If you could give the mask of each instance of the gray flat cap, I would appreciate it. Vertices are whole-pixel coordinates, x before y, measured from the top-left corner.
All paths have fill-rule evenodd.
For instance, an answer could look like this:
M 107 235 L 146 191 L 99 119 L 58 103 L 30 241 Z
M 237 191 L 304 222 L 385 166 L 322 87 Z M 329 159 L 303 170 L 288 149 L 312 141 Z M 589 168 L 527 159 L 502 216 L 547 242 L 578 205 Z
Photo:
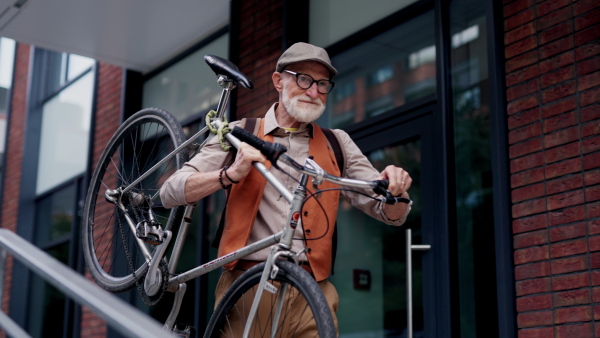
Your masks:
M 332 78 L 338 74 L 337 70 L 333 66 L 327 53 L 324 49 L 307 43 L 300 42 L 294 44 L 285 51 L 278 60 L 276 67 L 276 72 L 282 72 L 288 65 L 299 62 L 306 61 L 314 61 L 319 62 L 325 66 L 330 71 Z

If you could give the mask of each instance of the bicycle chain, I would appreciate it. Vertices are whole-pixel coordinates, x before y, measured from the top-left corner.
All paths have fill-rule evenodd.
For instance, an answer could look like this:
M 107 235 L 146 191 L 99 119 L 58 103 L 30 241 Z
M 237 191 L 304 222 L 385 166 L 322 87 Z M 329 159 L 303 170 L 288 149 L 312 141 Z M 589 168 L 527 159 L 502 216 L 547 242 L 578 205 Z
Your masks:
M 117 214 L 117 218 L 125 252 L 129 266 L 132 272 L 133 277 L 137 288 L 142 300 L 148 307 L 152 307 L 158 304 L 162 299 L 167 289 L 167 285 L 166 281 L 168 276 L 168 266 L 162 262 L 158 264 L 161 270 L 162 278 L 162 287 L 159 295 L 157 299 L 153 300 L 146 293 L 143 289 L 140 283 L 138 278 L 136 277 L 135 270 L 128 247 L 127 242 L 121 221 Z M 138 222 L 140 218 L 137 213 L 135 208 L 132 207 L 135 216 Z M 131 206 L 132 201 L 131 194 L 129 197 Z M 150 263 L 148 263 L 149 268 Z

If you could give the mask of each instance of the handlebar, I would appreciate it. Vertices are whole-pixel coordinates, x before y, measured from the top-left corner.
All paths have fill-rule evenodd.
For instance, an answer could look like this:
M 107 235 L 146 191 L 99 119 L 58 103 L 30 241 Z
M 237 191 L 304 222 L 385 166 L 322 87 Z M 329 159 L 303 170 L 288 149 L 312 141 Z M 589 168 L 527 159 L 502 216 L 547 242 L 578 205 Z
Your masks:
M 394 196 L 387 190 L 389 182 L 388 180 L 380 180 L 368 181 L 351 179 L 339 177 L 325 173 L 319 173 L 315 170 L 306 166 L 300 164 L 285 154 L 287 150 L 285 146 L 277 143 L 273 143 L 263 140 L 252 134 L 242 128 L 236 126 L 231 130 L 231 134 L 239 139 L 257 149 L 277 168 L 277 161 L 282 161 L 290 166 L 300 173 L 308 175 L 312 177 L 322 176 L 322 180 L 344 186 L 367 189 L 371 189 L 377 194 L 382 196 L 382 201 L 387 204 L 405 203 L 410 204 L 410 199 Z

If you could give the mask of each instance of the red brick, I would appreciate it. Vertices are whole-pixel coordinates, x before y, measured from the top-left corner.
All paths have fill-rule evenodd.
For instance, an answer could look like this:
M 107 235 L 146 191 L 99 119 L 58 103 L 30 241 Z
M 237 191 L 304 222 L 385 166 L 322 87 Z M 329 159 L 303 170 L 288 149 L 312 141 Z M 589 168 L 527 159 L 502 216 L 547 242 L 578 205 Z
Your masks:
M 589 304 L 591 300 L 591 293 L 589 289 L 583 289 L 581 290 L 577 290 L 561 292 L 553 294 L 553 303 L 554 307 L 562 307 L 576 305 Z
M 513 237 L 514 244 L 514 248 L 516 249 L 534 246 L 538 246 L 548 244 L 548 232 L 545 230 L 537 230 L 539 231 L 527 232 L 529 233 L 518 234 Z
M 552 180 L 546 182 L 546 194 L 550 195 L 563 192 L 580 188 L 583 186 L 581 174 L 572 175 L 560 177 L 556 179 Z
M 581 121 L 590 121 L 598 119 L 600 119 L 600 105 L 593 105 L 595 106 L 591 106 L 581 109 L 581 118 L 580 116 Z
M 520 329 L 518 332 L 518 338 L 544 338 L 553 337 L 554 335 L 554 327 L 542 327 L 540 328 L 532 328 Z
M 513 16 L 508 18 L 504 21 L 504 29 L 505 31 L 509 31 L 517 27 L 527 23 L 531 21 L 535 18 L 535 15 L 533 9 L 528 9 Z
M 584 173 L 584 178 L 583 180 L 585 185 L 592 185 L 599 184 L 600 182 L 600 170 L 593 170 Z
M 563 67 L 568 66 L 573 64 L 575 60 L 575 56 L 572 50 L 567 52 L 563 53 L 542 61 L 539 64 L 539 74 L 544 74 L 551 71 L 559 69 Z
M 585 205 L 587 218 L 593 218 L 600 217 L 600 203 L 589 203 Z
M 597 122 L 599 121 L 592 121 L 587 123 L 583 123 L 581 126 L 581 136 L 582 138 L 586 138 L 593 135 L 599 135 L 600 133 L 600 123 Z M 593 147 L 593 145 L 584 144 L 583 146 L 582 144 L 582 150 L 583 148 L 585 153 L 585 148 L 590 149 L 589 146 Z M 589 140 L 591 141 L 584 140 L 583 143 L 590 142 L 596 142 Z
M 589 338 L 594 337 L 593 326 L 589 323 L 579 323 L 572 325 L 562 325 L 556 326 L 555 338 Z
M 577 81 L 577 87 L 579 91 L 581 91 L 600 85 L 600 72 L 596 72 L 583 76 L 581 76 Z
M 580 76 L 588 74 L 595 71 L 600 70 L 600 57 L 595 57 L 577 63 L 576 65 L 577 75 Z
M 542 138 L 536 138 L 510 146 L 509 151 L 510 158 L 514 158 L 519 157 L 524 155 L 542 150 Z
M 600 236 L 593 236 L 588 239 L 588 243 L 589 251 L 592 252 L 596 251 L 600 251 Z
M 526 9 L 527 9 L 535 4 L 535 0 L 518 0 L 516 1 L 511 3 L 504 6 L 503 13 L 504 11 L 504 17 L 508 17 L 512 15 L 516 14 Z
M 575 15 L 579 15 L 595 8 L 600 6 L 600 2 L 599 4 L 598 1 L 594 0 L 581 0 L 573 4 L 573 11 Z
M 596 253 L 591 253 L 589 254 L 590 258 L 590 268 L 592 269 L 596 269 L 600 268 L 600 253 L 598 252 L 594 252 Z
M 578 322 L 588 321 L 592 320 L 592 310 L 590 306 L 583 306 L 579 307 L 560 308 L 555 310 L 555 324 Z
M 557 71 L 552 73 L 548 73 L 542 76 L 541 76 L 540 80 L 541 88 L 546 88 L 553 85 L 560 83 L 573 78 L 574 76 L 574 69 L 573 65 L 568 67 L 562 68 Z
M 511 187 L 514 188 L 525 185 L 541 181 L 543 180 L 545 175 L 544 168 L 538 168 L 522 172 L 511 175 Z
M 507 107 L 507 111 L 509 115 L 513 115 L 513 114 L 525 111 L 538 106 L 540 102 L 536 94 L 531 96 L 527 97 L 508 103 Z
M 524 232 L 546 228 L 547 224 L 547 218 L 546 214 L 541 214 L 535 216 L 517 219 L 513 220 L 512 225 L 513 233 L 516 234 Z
M 515 265 L 520 265 L 549 259 L 550 255 L 548 246 L 538 246 L 517 250 L 515 251 L 514 256 L 514 261 Z
M 577 289 L 590 286 L 590 277 L 588 272 L 579 273 L 561 276 L 552 277 L 552 290 L 555 291 L 568 290 Z
M 539 121 L 541 118 L 540 108 L 536 108 L 530 110 L 519 113 L 508 117 L 508 129 L 511 130 L 535 122 Z
M 540 45 L 542 45 L 562 37 L 572 34 L 573 30 L 571 21 L 567 21 L 555 26 L 548 29 L 538 34 L 539 40 Z
M 546 198 L 540 198 L 540 199 L 528 201 L 513 205 L 512 210 L 512 214 L 514 218 L 516 218 L 533 215 L 539 213 L 546 211 Z
M 508 32 L 505 35 L 504 41 L 505 45 L 509 45 L 524 38 L 535 34 L 536 30 L 535 26 L 533 22 L 526 24 Z
M 527 80 L 534 78 L 538 75 L 538 65 L 534 65 L 529 67 L 521 69 L 511 73 L 506 76 L 506 86 L 509 87 Z
M 586 255 L 581 255 L 581 256 L 565 258 L 555 260 L 551 262 L 552 275 L 562 274 L 580 271 L 587 270 L 588 268 L 588 259 Z
M 513 190 L 511 194 L 512 194 L 512 202 L 515 203 L 543 196 L 545 193 L 545 187 L 543 183 L 532 185 L 517 189 Z
M 584 203 L 584 195 L 582 191 L 576 190 L 554 195 L 548 197 L 548 207 L 547 205 L 548 210 L 553 210 L 567 207 Z
M 545 105 L 542 108 L 542 117 L 546 118 L 560 114 L 566 112 L 574 110 L 577 106 L 576 96 L 571 96 L 571 97 Z
M 575 238 L 584 237 L 586 233 L 587 228 L 585 223 L 577 223 L 579 224 L 568 225 L 550 229 L 549 231 L 550 241 L 553 242 L 562 241 Z M 570 209 L 575 209 L 574 207 Z
M 537 50 L 536 50 L 511 58 L 506 62 L 505 69 L 506 73 L 510 73 L 521 68 L 534 64 L 538 61 L 538 54 Z
M 536 23 L 538 31 L 542 31 L 550 27 L 560 23 L 568 20 L 572 17 L 570 8 L 566 7 L 552 12 L 547 15 L 537 19 Z
M 549 262 L 540 262 L 538 263 L 533 263 L 524 265 L 520 265 L 515 267 L 515 279 L 518 280 L 534 278 L 543 277 L 549 276 L 550 272 L 550 267 Z
M 578 156 L 580 155 L 580 146 L 579 142 L 574 142 L 569 144 L 558 147 L 556 147 L 546 151 L 544 155 L 546 163 L 551 163 Z
M 536 11 L 537 17 L 540 17 L 552 12 L 556 11 L 558 9 L 566 6 L 570 4 L 570 0 L 548 0 L 538 4 L 536 7 Z
M 555 211 L 548 213 L 547 219 L 548 221 L 548 225 L 553 226 L 555 225 L 566 224 L 584 220 L 585 216 L 585 211 L 583 206 L 575 206 L 577 207 L 567 208 L 559 211 Z M 564 234 L 565 237 L 561 239 L 574 238 L 567 236 L 577 233 L 577 228 L 573 229 L 574 232 L 568 232 Z M 567 228 L 569 229 L 564 229 L 564 231 L 571 230 L 571 228 Z M 560 240 L 559 238 L 555 240 Z
M 600 285 L 600 271 L 592 271 L 592 285 Z
M 550 250 L 550 254 L 552 258 L 556 258 L 575 255 L 580 254 L 587 252 L 588 244 L 586 239 L 577 239 L 569 241 L 551 244 Z
M 509 88 L 506 93 L 508 101 L 512 101 L 519 98 L 538 91 L 539 89 L 539 84 L 537 79 L 534 79 L 519 85 Z
M 542 153 L 536 153 L 534 154 L 528 155 L 521 157 L 517 159 L 511 160 L 510 165 L 511 173 L 515 173 L 521 171 L 544 165 L 543 164 L 543 158 Z
M 578 117 L 574 111 L 559 115 L 555 117 L 545 120 L 543 124 L 543 132 L 548 133 L 567 127 L 572 126 L 578 123 Z
M 600 54 L 600 41 L 594 41 L 584 45 L 576 48 L 575 51 L 575 59 L 578 61 L 584 60 L 584 59 Z
M 589 153 L 595 151 L 600 150 L 600 137 L 596 136 L 598 137 L 593 137 L 583 140 L 581 145 L 582 153 Z
M 595 185 L 597 186 L 587 187 L 585 189 L 585 201 L 588 202 L 599 200 L 600 200 L 600 185 Z
M 571 127 L 571 128 L 558 131 L 544 136 L 544 144 L 546 149 L 548 149 L 557 146 L 566 144 L 574 141 L 579 140 L 579 127 Z
M 574 38 L 573 38 L 576 46 L 580 46 L 585 44 L 593 40 L 597 40 L 600 35 L 600 25 L 594 25 L 596 26 L 589 27 L 575 33 Z
M 600 88 L 596 88 L 594 89 L 588 90 L 584 92 L 580 93 L 580 104 L 581 106 L 585 106 L 600 102 Z
M 537 279 L 532 279 L 515 282 L 516 295 L 520 296 L 539 293 L 543 293 L 551 291 L 551 282 L 550 278 L 541 278 Z
M 592 289 L 592 298 L 593 302 L 597 303 L 600 302 L 600 287 L 596 287 Z
M 510 45 L 505 48 L 505 57 L 508 59 L 512 57 L 526 52 L 534 49 L 538 46 L 536 36 L 531 36 L 516 42 Z
M 596 24 L 600 21 L 600 10 L 594 10 L 576 18 L 575 19 L 575 30 L 579 30 L 590 26 Z
M 517 324 L 519 328 L 530 327 L 534 327 L 547 325 L 551 325 L 553 322 L 553 315 L 552 311 L 538 311 L 540 312 L 535 312 L 519 313 L 517 316 Z
M 566 97 L 575 93 L 575 81 L 570 81 L 551 88 L 543 91 L 542 94 L 542 102 L 545 103 L 557 100 Z
M 583 166 L 584 170 L 587 170 L 595 168 L 600 167 L 600 153 L 593 153 L 591 154 L 585 155 L 583 159 Z
M 552 306 L 552 296 L 549 294 L 545 295 L 541 295 L 521 297 L 517 299 L 517 311 L 519 312 L 541 310 L 550 309 Z
M 573 38 L 571 35 L 566 37 L 559 40 L 556 40 L 543 46 L 539 48 L 539 55 L 540 59 L 544 59 L 561 53 L 573 48 L 574 44 L 573 43 Z M 580 43 L 576 45 L 581 45 Z

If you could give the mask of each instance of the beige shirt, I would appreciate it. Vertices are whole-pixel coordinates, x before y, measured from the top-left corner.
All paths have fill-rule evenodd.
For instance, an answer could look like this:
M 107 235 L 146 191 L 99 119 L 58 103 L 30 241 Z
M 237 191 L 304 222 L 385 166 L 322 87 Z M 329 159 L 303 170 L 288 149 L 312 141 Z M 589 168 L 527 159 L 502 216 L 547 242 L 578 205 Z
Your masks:
M 233 152 L 224 152 L 221 148 L 217 137 L 213 137 L 200 152 L 169 178 L 161 189 L 160 194 L 163 205 L 168 208 L 186 204 L 184 187 L 189 176 L 196 172 L 206 172 L 218 170 L 234 161 Z M 290 205 L 273 186 L 267 183 L 254 225 L 249 240 L 250 244 L 281 231 L 286 222 L 286 218 Z M 264 132 L 273 136 L 275 142 L 283 145 L 288 149 L 286 154 L 302 165 L 308 156 L 309 139 L 312 135 L 312 126 L 307 123 L 301 124 L 298 131 L 288 132 L 278 126 L 275 116 L 276 103 L 265 114 L 265 123 Z M 346 132 L 334 129 L 345 156 L 345 177 L 354 179 L 373 180 L 380 174 L 362 153 Z M 340 194 L 350 203 L 372 217 L 388 224 L 395 225 L 402 225 L 411 209 L 409 205 L 404 216 L 398 220 L 392 220 L 388 219 L 382 209 L 383 204 L 368 197 L 343 190 Z M 287 187 L 290 192 L 297 186 L 297 182 L 286 174 L 272 167 L 271 171 L 275 177 Z M 244 259 L 261 261 L 266 260 L 268 253 L 268 248 L 248 256 Z M 283 163 L 279 167 L 295 178 L 299 180 L 300 174 Z M 293 248 L 297 253 L 305 247 L 302 240 L 294 240 Z M 302 227 L 298 225 L 294 238 L 302 238 Z M 240 121 L 230 123 L 231 126 L 239 126 Z M 372 191 L 362 191 L 370 195 L 375 196 Z M 344 224 L 340 224 L 341 232 Z

